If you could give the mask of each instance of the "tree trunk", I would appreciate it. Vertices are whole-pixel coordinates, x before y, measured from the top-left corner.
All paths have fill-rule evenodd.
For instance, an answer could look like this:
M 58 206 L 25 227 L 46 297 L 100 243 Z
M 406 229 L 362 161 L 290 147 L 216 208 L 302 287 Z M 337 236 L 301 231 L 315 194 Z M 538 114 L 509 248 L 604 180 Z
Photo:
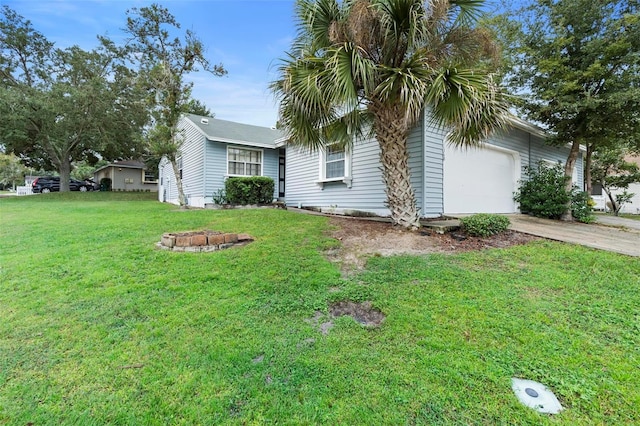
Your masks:
M 387 107 L 379 105 L 372 107 L 375 116 L 374 129 L 380 148 L 380 158 L 388 205 L 393 223 L 411 229 L 416 229 L 420 227 L 420 215 L 416 205 L 415 193 L 411 184 L 410 171 L 408 164 L 409 157 L 407 148 L 408 126 L 404 117 L 404 110 L 400 107 Z
M 585 162 L 584 178 L 585 184 L 585 190 L 589 196 L 591 196 L 592 190 L 592 178 L 591 171 L 592 157 L 594 149 L 593 143 L 587 146 L 587 150 Z
M 564 172 L 566 180 L 565 187 L 566 193 L 571 193 L 573 188 L 573 184 L 572 180 L 573 172 L 579 152 L 580 145 L 579 140 L 574 140 L 571 147 L 569 155 L 565 164 Z M 567 204 L 567 208 L 564 214 L 562 215 L 561 220 L 568 221 L 572 221 L 573 219 L 571 209 L 571 200 Z
M 610 189 L 607 187 L 603 185 L 603 189 L 605 192 L 610 201 L 611 205 L 611 209 L 614 214 L 614 215 L 618 216 L 618 215 L 620 208 L 616 202 L 616 201 Z M 605 208 L 606 206 L 606 201 L 605 203 Z
M 181 177 L 177 162 L 175 158 L 168 159 L 172 166 L 174 173 L 176 181 L 176 185 L 178 194 L 179 205 L 183 208 L 187 208 L 185 195 L 183 190 L 182 177 Z
M 70 175 L 71 167 L 70 160 L 68 155 L 63 156 L 59 165 L 60 181 L 60 192 L 70 192 Z

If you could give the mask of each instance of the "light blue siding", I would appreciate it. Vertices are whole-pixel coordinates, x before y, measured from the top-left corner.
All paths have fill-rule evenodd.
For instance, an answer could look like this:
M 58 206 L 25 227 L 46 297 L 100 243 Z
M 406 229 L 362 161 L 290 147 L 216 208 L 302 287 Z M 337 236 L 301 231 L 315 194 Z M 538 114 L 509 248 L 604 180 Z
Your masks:
M 183 190 L 190 205 L 203 207 L 205 203 L 213 202 L 213 194 L 224 187 L 224 183 L 227 176 L 227 146 L 235 146 L 240 148 L 257 149 L 263 152 L 262 175 L 273 178 L 275 183 L 274 198 L 277 198 L 278 166 L 278 150 L 267 148 L 255 148 L 251 146 L 208 140 L 196 123 L 183 117 L 178 126 L 183 131 L 184 142 L 180 149 L 182 164 Z M 164 158 L 159 164 L 160 174 L 163 184 L 159 199 L 178 204 L 178 198 L 174 172 L 169 162 Z
M 371 211 L 380 214 L 388 214 L 385 204 L 386 200 L 385 190 L 381 174 L 379 158 L 379 147 L 375 140 L 355 143 L 351 160 L 351 169 L 352 183 L 351 187 L 342 182 L 329 182 L 318 185 L 320 166 L 319 154 L 310 153 L 293 146 L 287 147 L 287 182 L 286 203 L 291 206 L 316 207 L 336 209 Z M 408 140 L 410 159 L 411 182 L 415 192 L 417 204 L 422 216 L 429 217 L 441 216 L 444 211 L 444 148 L 447 130 L 434 126 L 426 115 L 410 133 Z M 486 143 L 517 152 L 520 158 L 521 173 L 525 167 L 542 159 L 565 163 L 569 148 L 548 146 L 541 138 L 518 128 L 511 128 L 490 138 Z M 581 155 L 577 160 L 578 184 L 582 186 L 583 165 Z
M 218 142 L 208 141 L 207 140 L 206 147 L 205 180 L 205 198 L 208 202 L 212 202 L 213 195 L 223 188 L 227 173 L 227 144 Z
M 182 176 L 183 190 L 187 200 L 203 196 L 204 188 L 204 145 L 205 139 L 204 135 L 195 128 L 189 121 L 182 119 L 180 127 L 183 133 L 184 141 L 180 149 L 180 155 L 182 159 Z
M 229 146 L 244 149 L 256 149 L 262 151 L 262 175 L 274 179 L 274 198 L 277 198 L 278 166 L 278 149 L 255 148 L 208 140 L 206 144 L 206 159 L 204 176 L 206 176 L 204 185 L 205 191 L 204 195 L 207 202 L 212 202 L 213 194 L 224 188 L 227 175 L 227 149 Z
M 425 115 L 420 124 L 421 129 L 423 133 L 424 145 L 424 154 L 422 159 L 424 164 L 424 191 L 425 195 L 424 197 L 422 215 L 428 217 L 436 217 L 442 215 L 444 209 L 443 176 L 444 170 L 443 166 L 444 162 L 444 145 L 445 133 L 444 129 L 435 126 L 430 121 L 429 117 Z
M 415 126 L 410 132 L 407 139 L 407 148 L 409 156 L 408 164 L 411 176 L 411 185 L 413 188 L 416 200 L 418 210 L 423 214 L 424 208 L 423 204 L 424 196 L 424 175 L 423 148 L 424 144 L 423 139 L 423 134 L 421 126 Z
M 386 197 L 380 168 L 378 143 L 374 140 L 355 142 L 350 156 L 351 186 L 341 181 L 319 183 L 320 173 L 320 162 L 318 153 L 310 153 L 300 148 L 293 146 L 287 146 L 286 173 L 286 204 L 292 206 L 319 207 L 343 209 L 351 209 L 367 211 L 378 210 L 383 213 Z

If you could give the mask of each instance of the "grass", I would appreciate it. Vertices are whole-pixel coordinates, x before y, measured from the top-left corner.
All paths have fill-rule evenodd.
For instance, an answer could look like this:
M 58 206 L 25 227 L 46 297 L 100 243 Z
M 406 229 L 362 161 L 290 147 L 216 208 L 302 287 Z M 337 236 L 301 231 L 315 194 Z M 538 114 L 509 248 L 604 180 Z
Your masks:
M 153 201 L 148 194 L 64 194 L 0 199 L 0 238 L 0 424 L 261 424 L 265 423 L 306 424 L 579 425 L 640 423 L 640 284 L 640 259 L 550 242 L 457 255 L 373 257 L 364 272 L 346 281 L 321 252 L 337 243 L 326 237 L 327 219 L 278 210 L 184 211 Z M 196 229 L 245 232 L 256 238 L 249 246 L 212 253 L 171 253 L 153 248 L 163 232 Z M 380 328 L 367 330 L 348 317 L 338 317 L 328 335 L 322 335 L 309 318 L 335 300 L 369 301 L 388 316 Z M 541 381 L 552 388 L 566 409 L 558 416 L 541 415 L 519 404 L 509 389 L 511 376 Z

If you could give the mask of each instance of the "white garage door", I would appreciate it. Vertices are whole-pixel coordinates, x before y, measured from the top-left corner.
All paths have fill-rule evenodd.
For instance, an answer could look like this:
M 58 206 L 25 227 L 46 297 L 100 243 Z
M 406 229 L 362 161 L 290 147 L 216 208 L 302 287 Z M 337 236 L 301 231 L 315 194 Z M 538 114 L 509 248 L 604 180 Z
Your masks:
M 512 213 L 516 211 L 516 205 L 513 199 L 513 193 L 517 188 L 517 183 L 520 178 L 520 162 L 518 153 L 493 147 L 472 148 L 464 150 L 458 149 L 447 145 L 445 149 L 444 174 L 444 212 L 449 214 L 460 213 Z

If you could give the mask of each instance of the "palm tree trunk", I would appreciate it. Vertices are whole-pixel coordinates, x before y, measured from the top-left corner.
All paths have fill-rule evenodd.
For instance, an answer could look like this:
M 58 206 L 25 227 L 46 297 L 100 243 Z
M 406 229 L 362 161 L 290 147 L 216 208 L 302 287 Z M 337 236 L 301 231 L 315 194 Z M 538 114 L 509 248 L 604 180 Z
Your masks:
M 380 105 L 377 109 L 374 104 L 371 111 L 375 114 L 374 129 L 380 148 L 380 159 L 382 166 L 383 178 L 386 188 L 387 203 L 390 210 L 393 223 L 411 229 L 416 229 L 420 227 L 420 215 L 416 205 L 415 193 L 411 183 L 410 169 L 408 163 L 409 157 L 407 147 L 408 127 L 403 109 L 399 107 L 386 107 Z

